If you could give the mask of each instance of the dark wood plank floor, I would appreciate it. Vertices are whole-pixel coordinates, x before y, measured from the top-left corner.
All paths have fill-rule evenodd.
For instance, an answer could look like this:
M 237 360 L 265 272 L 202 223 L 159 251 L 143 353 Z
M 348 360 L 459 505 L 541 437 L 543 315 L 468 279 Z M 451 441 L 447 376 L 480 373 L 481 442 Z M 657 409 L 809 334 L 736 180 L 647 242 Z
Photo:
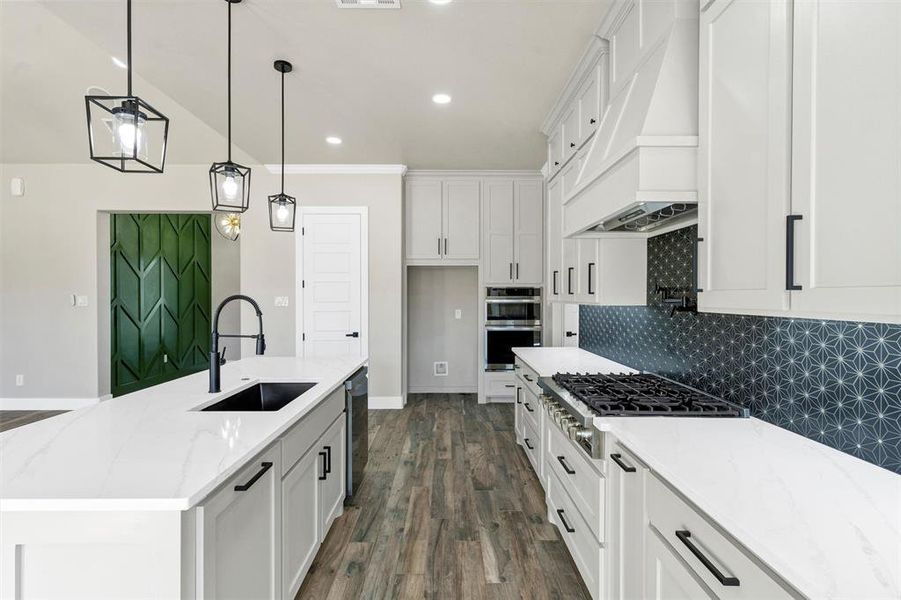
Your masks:
M 38 411 L 22 410 L 4 410 L 0 412 L 0 432 L 1 432 L 64 413 L 65 411 L 39 410 Z
M 466 599 L 525 598 L 529 599 L 590 598 L 555 527 L 547 523 L 544 492 L 525 455 L 515 442 L 512 405 L 479 405 L 474 395 L 452 394 L 412 394 L 405 409 L 398 411 L 373 411 L 369 412 L 370 454 L 365 476 L 358 494 L 330 530 L 298 595 L 297 599 L 405 598 Z

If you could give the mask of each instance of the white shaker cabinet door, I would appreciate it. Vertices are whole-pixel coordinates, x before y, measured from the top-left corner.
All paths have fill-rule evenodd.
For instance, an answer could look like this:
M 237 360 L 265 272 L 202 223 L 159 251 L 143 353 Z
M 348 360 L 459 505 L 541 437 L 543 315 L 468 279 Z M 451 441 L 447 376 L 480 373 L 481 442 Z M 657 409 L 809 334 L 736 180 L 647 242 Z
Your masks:
M 198 513 L 202 529 L 198 554 L 203 559 L 197 597 L 223 599 L 274 598 L 280 597 L 281 575 L 281 534 L 280 447 L 276 444 L 246 466 L 217 492 L 199 506 Z
M 405 204 L 405 235 L 406 255 L 407 259 L 438 259 L 442 256 L 443 250 L 442 217 L 442 181 L 427 181 L 411 180 L 406 183 Z
M 547 277 L 548 285 L 547 299 L 551 301 L 557 301 L 561 299 L 563 290 L 562 247 L 562 180 L 558 177 L 549 183 L 547 187 L 548 204 L 547 219 L 548 263 L 548 273 Z
M 345 495 L 345 448 L 346 420 L 344 412 L 340 417 L 334 422 L 320 440 L 318 452 L 324 461 L 324 467 L 319 478 L 320 490 L 319 508 L 320 512 L 320 529 L 323 539 L 334 520 L 343 513 L 343 502 Z
M 541 285 L 543 268 L 543 186 L 541 180 L 514 181 L 515 198 L 514 211 L 514 243 L 515 253 L 514 278 L 517 285 Z
M 901 1 L 867 2 L 849 1 L 797 1 L 794 11 L 794 55 L 792 212 L 803 219 L 795 223 L 794 283 L 801 290 L 792 292 L 791 312 L 799 316 L 901 322 L 901 124 Z
M 785 239 L 786 215 L 790 212 L 791 78 L 791 1 L 751 2 L 740 0 L 717 0 L 701 15 L 699 191 L 699 266 L 700 308 L 705 311 L 787 311 L 789 298 L 785 283 L 786 248 Z
M 645 531 L 648 527 L 646 496 L 646 479 L 648 472 L 647 468 L 618 444 L 614 444 L 608 464 L 608 495 L 610 506 L 611 524 L 609 533 L 611 598 L 615 600 L 636 600 L 645 598 L 644 557 Z
M 512 180 L 489 180 L 484 183 L 484 193 L 483 226 L 485 234 L 485 256 L 483 262 L 485 269 L 485 283 L 490 284 L 511 284 L 514 280 L 514 188 Z
M 682 560 L 658 535 L 655 529 L 649 526 L 645 531 L 645 565 L 644 569 L 645 587 L 644 598 L 651 600 L 717 600 L 716 596 L 712 593 L 706 585 L 698 581 L 690 569 Z
M 480 242 L 480 182 L 475 179 L 465 181 L 444 181 L 444 205 L 443 210 L 444 234 L 442 251 L 445 258 L 462 260 L 467 259 L 475 260 L 479 258 Z
M 318 478 L 324 463 L 318 452 L 318 447 L 314 447 L 287 473 L 282 482 L 282 508 L 283 570 L 284 574 L 283 597 L 287 600 L 294 598 L 318 550 L 323 534 L 320 530 L 319 483 Z

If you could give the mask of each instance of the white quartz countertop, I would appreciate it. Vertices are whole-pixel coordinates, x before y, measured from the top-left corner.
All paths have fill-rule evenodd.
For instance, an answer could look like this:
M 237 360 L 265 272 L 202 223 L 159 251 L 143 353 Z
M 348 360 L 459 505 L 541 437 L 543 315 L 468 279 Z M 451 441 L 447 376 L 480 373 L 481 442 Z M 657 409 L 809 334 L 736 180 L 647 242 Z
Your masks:
M 334 391 L 367 360 L 356 356 L 321 359 L 286 357 L 254 357 L 228 363 L 221 368 L 221 394 L 208 394 L 208 372 L 202 372 L 15 429 L 0 434 L 0 510 L 184 510 L 194 506 Z M 315 386 L 280 410 L 271 412 L 203 412 L 195 410 L 260 381 L 285 382 L 318 382 Z
M 755 418 L 733 419 L 645 417 L 639 418 L 597 417 L 596 426 L 611 433 L 649 467 L 802 594 L 813 599 L 832 598 L 901 599 L 901 476 Z M 573 351 L 591 354 L 577 349 L 538 348 L 516 353 L 542 376 L 553 374 L 548 366 L 571 364 Z M 595 358 L 583 357 L 578 364 L 590 364 Z
M 558 373 L 636 373 L 636 370 L 576 347 L 520 347 L 512 350 L 541 377 L 548 377 Z

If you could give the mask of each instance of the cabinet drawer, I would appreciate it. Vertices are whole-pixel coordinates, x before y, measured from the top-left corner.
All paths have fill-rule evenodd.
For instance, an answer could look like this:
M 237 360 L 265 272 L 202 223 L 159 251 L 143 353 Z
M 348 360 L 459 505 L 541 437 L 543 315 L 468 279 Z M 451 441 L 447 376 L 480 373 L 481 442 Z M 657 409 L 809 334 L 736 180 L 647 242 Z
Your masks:
M 556 525 L 593 599 L 597 600 L 602 597 L 602 589 L 604 585 L 604 550 L 594 536 L 558 479 L 555 474 L 548 474 L 547 479 L 547 502 L 550 522 Z
M 771 600 L 794 598 L 791 594 L 750 558 L 745 551 L 719 531 L 704 517 L 687 504 L 656 477 L 652 476 L 648 481 L 648 514 L 650 524 L 702 581 L 722 600 L 747 600 L 764 598 Z
M 281 476 L 285 475 L 297 462 L 345 409 L 345 389 L 341 386 L 324 399 L 321 403 L 284 434 L 282 438 L 282 467 Z
M 512 371 L 500 371 L 498 372 L 488 372 L 484 373 L 485 393 L 486 397 L 491 398 L 505 398 L 511 400 L 515 397 L 516 379 Z
M 528 389 L 536 396 L 539 396 L 543 393 L 538 384 L 538 374 L 518 357 L 517 356 L 515 363 L 515 368 L 517 376 L 519 380 L 519 384 Z
M 606 480 L 595 468 L 586 454 L 562 433 L 556 425 L 549 425 L 548 430 L 549 434 L 546 441 L 546 465 L 558 478 L 574 504 L 578 509 L 594 535 L 599 542 L 605 542 L 604 520 L 605 494 Z
M 520 387 L 519 398 L 521 402 L 522 415 L 535 432 L 540 431 L 539 412 L 540 408 L 540 404 L 537 397 L 528 389 Z
M 539 472 L 540 448 L 540 438 L 538 434 L 538 429 L 532 426 L 531 421 L 525 420 L 523 428 L 523 447 L 537 475 Z

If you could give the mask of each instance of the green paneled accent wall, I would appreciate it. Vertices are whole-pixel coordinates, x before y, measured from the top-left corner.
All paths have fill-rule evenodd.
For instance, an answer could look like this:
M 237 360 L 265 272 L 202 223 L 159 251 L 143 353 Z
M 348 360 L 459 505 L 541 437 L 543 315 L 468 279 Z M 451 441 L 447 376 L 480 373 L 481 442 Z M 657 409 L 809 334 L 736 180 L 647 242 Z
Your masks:
M 112 393 L 117 396 L 208 368 L 211 322 L 211 219 L 209 214 L 112 214 L 111 219 L 111 359 Z

